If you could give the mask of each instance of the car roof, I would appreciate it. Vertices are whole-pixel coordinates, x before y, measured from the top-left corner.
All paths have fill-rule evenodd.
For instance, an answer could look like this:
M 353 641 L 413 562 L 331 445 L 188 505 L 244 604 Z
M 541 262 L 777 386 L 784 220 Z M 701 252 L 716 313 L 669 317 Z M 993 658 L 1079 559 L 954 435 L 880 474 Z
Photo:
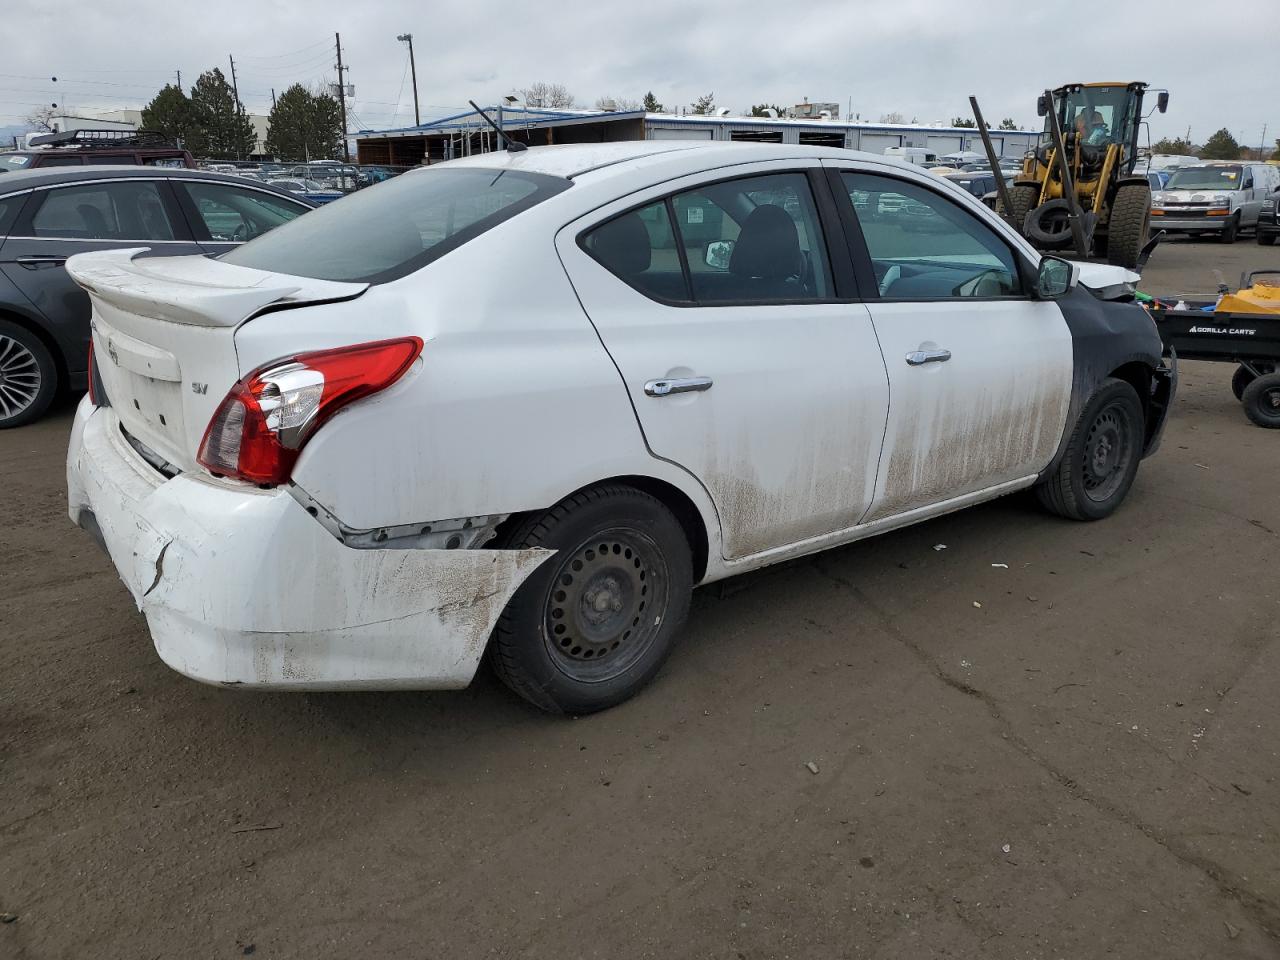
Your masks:
M 664 162 L 664 166 L 688 166 L 691 171 L 724 165 L 784 159 L 826 158 L 831 159 L 857 157 L 908 169 L 918 168 L 889 156 L 856 152 L 838 148 L 786 144 L 709 141 L 652 140 L 584 144 L 540 146 L 517 152 L 495 151 L 432 166 L 462 167 L 466 166 L 527 171 L 572 179 L 591 173 L 607 177 L 633 171 L 637 163 L 653 159 Z
M 39 187 L 101 179 L 119 180 L 132 178 L 153 179 L 157 177 L 221 182 L 258 188 L 270 187 L 263 182 L 206 170 L 198 170 L 182 167 L 171 167 L 128 165 L 100 165 L 94 164 L 21 170 L 0 174 L 0 195 Z M 297 199 L 296 195 L 271 187 L 270 192 Z

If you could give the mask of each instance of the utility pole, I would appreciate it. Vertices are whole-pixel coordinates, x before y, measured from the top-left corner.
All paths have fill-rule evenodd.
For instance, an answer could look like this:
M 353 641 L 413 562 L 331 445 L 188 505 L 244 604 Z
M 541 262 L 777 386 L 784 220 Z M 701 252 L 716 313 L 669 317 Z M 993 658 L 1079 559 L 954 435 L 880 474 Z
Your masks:
M 177 86 L 180 91 L 182 89 L 181 70 L 176 70 Z
M 416 69 L 413 46 L 413 37 L 411 33 L 406 34 L 398 35 L 397 40 L 408 44 L 411 73 L 411 78 L 413 90 L 415 109 L 415 126 L 421 126 L 418 91 L 416 80 Z
M 233 56 L 229 55 L 229 59 L 236 115 L 237 121 L 243 112 L 238 93 L 238 88 Z M 243 159 L 240 148 L 241 144 L 238 135 L 236 138 L 236 156 L 237 160 Z
M 342 145 L 344 162 L 350 162 L 350 157 L 347 136 L 347 120 L 345 100 L 346 92 L 340 40 L 340 35 L 335 31 L 335 38 L 337 54 L 338 89 L 342 130 Z
M 271 88 L 271 92 L 273 107 L 273 111 L 275 110 L 277 103 L 274 88 Z
M 1266 123 L 1264 123 L 1261 137 L 1258 160 L 1263 162 L 1266 158 L 1266 135 L 1268 127 Z

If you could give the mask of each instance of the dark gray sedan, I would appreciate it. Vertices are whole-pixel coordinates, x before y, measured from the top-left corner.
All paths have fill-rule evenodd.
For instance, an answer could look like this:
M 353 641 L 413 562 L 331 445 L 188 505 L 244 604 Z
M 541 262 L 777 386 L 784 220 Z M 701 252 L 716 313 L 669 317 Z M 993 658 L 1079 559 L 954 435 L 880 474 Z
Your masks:
M 266 184 L 206 171 L 129 166 L 77 166 L 9 173 L 0 179 L 0 429 L 20 426 L 40 418 L 60 389 L 83 390 L 88 385 L 90 304 L 87 295 L 71 281 L 63 266 L 70 255 L 96 250 L 146 246 L 157 256 L 219 254 L 290 220 L 316 206 L 312 202 Z

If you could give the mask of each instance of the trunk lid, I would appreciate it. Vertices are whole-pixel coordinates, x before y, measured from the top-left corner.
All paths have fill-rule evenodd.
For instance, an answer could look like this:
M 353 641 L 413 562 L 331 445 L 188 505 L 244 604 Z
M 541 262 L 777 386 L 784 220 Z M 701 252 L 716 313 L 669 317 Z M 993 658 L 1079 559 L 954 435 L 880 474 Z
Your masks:
M 369 284 L 334 282 L 279 274 L 228 264 L 207 257 L 137 258 L 145 248 L 79 254 L 66 261 L 67 272 L 91 297 L 94 352 L 106 396 L 129 435 L 181 471 L 195 470 L 198 448 L 210 419 L 229 389 L 241 377 L 235 342 L 236 329 L 264 309 L 355 298 L 365 291 Z

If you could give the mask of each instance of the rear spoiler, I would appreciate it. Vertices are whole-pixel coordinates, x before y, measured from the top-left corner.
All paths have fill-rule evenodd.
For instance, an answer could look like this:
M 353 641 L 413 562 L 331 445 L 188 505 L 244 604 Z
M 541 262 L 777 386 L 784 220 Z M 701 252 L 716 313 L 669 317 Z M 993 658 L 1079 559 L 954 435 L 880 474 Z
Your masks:
M 295 277 L 238 266 L 201 256 L 137 258 L 150 250 L 144 247 L 77 254 L 66 261 L 67 272 L 94 300 L 142 316 L 175 323 L 212 327 L 236 326 L 264 308 L 279 303 L 291 304 L 351 299 L 363 293 L 370 285 Z

